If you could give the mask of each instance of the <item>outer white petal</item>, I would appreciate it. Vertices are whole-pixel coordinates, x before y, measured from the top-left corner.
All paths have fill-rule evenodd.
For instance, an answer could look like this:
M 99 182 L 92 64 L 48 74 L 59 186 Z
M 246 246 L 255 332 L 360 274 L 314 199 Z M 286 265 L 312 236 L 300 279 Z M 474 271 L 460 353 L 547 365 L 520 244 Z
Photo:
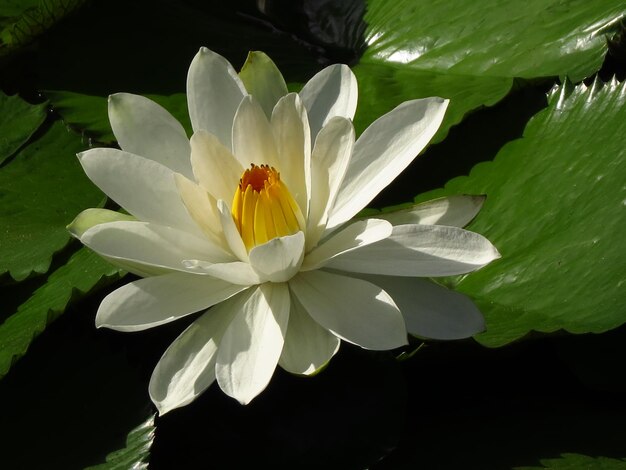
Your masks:
M 224 262 L 231 261 L 233 257 L 206 239 L 199 237 L 171 228 L 143 222 L 133 221 L 117 221 L 94 226 L 83 234 L 80 239 L 83 244 L 105 257 L 135 263 L 141 266 L 165 268 L 169 270 L 186 270 L 182 262 L 187 259 L 201 259 L 216 262 Z
M 392 232 L 392 226 L 388 221 L 373 219 L 366 219 L 351 224 L 337 233 L 332 235 L 321 244 L 308 253 L 302 265 L 302 270 L 306 271 L 319 268 L 325 265 L 333 258 L 342 254 L 366 245 L 380 241 L 390 236 Z
M 391 297 L 380 287 L 362 280 L 321 271 L 312 271 L 299 274 L 288 283 L 293 292 L 312 318 L 322 326 L 341 338 L 366 349 L 383 350 L 395 348 L 407 344 L 407 333 L 402 315 Z
M 358 88 L 356 79 L 349 67 L 343 64 L 336 64 L 328 67 L 319 72 L 306 83 L 299 94 L 308 112 L 311 134 L 313 143 L 319 131 L 332 117 L 341 116 L 350 119 L 354 117 L 358 99 Z
M 354 151 L 345 176 L 329 218 L 328 227 L 332 228 L 350 219 L 369 203 L 376 195 L 400 174 L 426 146 L 438 129 L 442 121 L 449 101 L 436 97 L 405 102 L 372 123 L 355 142 Z
M 469 223 L 479 212 L 485 200 L 485 196 L 479 196 L 459 195 L 439 198 L 421 203 L 409 208 L 382 214 L 377 214 L 376 217 L 388 221 L 394 225 L 416 224 L 427 225 L 443 225 L 459 227 L 463 227 Z
M 387 276 L 364 275 L 363 278 L 384 288 L 392 297 L 400 309 L 404 317 L 408 332 L 415 336 L 440 340 L 451 340 L 467 338 L 485 330 L 485 322 L 482 314 L 468 297 L 460 293 L 450 290 L 427 279 Z
M 393 227 L 393 233 L 389 238 L 338 256 L 330 261 L 326 266 L 338 269 L 354 272 L 400 276 L 423 277 L 432 277 L 462 274 L 474 271 L 500 257 L 495 247 L 484 236 L 455 227 L 430 225 L 401 225 Z
M 193 59 L 188 72 L 187 83 L 187 94 L 190 117 L 194 133 L 202 129 L 214 134 L 228 149 L 232 148 L 232 124 L 237 109 L 242 99 L 247 93 L 243 84 L 232 66 L 225 58 L 206 48 L 202 47 Z
M 103 191 L 122 207 L 140 220 L 173 227 L 199 235 L 201 231 L 189 215 L 179 195 L 172 170 L 157 162 L 132 154 L 115 149 L 105 148 L 98 148 L 89 150 L 78 155 L 80 162 L 88 177 Z
M 209 133 L 201 130 L 195 133 L 191 139 L 191 163 L 193 167 L 193 172 L 199 184 L 216 199 L 231 200 L 236 189 L 244 169 L 228 149 L 216 137 Z
M 281 97 L 288 93 L 287 86 L 283 77 L 280 71 L 274 63 L 265 53 L 258 51 L 250 51 L 248 56 L 241 70 L 239 75 L 249 94 L 253 95 L 258 100 L 262 107 L 268 119 L 271 115 L 274 107 Z
M 217 380 L 223 391 L 243 404 L 247 404 L 267 386 L 273 374 L 282 350 L 289 317 L 290 303 L 289 290 L 285 284 L 273 284 L 267 283 L 256 288 L 248 299 L 240 308 L 222 338 L 217 357 L 216 372 Z
M 248 262 L 248 254 L 244 243 L 235 224 L 229 206 L 222 200 L 218 200 L 217 205 L 220 217 L 223 233 L 227 243 L 233 253 L 243 262 Z
M 217 352 L 221 339 L 237 310 L 242 298 L 247 298 L 245 293 L 224 302 L 214 307 L 191 324 L 170 346 L 162 356 L 152 375 L 149 386 L 150 397 L 162 415 L 176 408 L 186 405 L 194 400 L 215 381 L 215 367 Z
M 173 321 L 189 314 L 205 309 L 226 299 L 247 288 L 246 286 L 235 285 L 205 276 L 177 272 L 138 280 L 122 286 L 105 297 L 99 307 L 96 317 L 96 326 L 109 328 L 120 331 L 140 331 Z
M 282 368 L 293 374 L 308 375 L 314 374 L 327 364 L 340 348 L 340 339 L 317 324 L 295 298 L 292 295 L 292 300 L 288 326 L 284 344 L 279 363 Z
M 260 105 L 252 96 L 248 95 L 242 101 L 235 115 L 233 126 L 233 153 L 243 167 L 245 168 L 249 167 L 251 163 L 258 165 L 266 164 L 279 169 L 280 165 L 277 159 L 277 152 L 270 124 Z
M 309 200 L 311 189 L 311 146 L 309 125 L 306 111 L 298 95 L 294 93 L 290 93 L 279 100 L 274 109 L 272 115 L 271 124 L 278 154 L 278 169 L 282 178 L 304 215 L 308 213 Z
M 311 187 L 310 206 L 307 230 L 307 250 L 316 245 L 325 229 L 329 211 L 333 205 L 338 191 L 348 166 L 355 140 L 354 128 L 350 120 L 337 116 L 330 120 L 317 136 L 311 158 Z
M 175 174 L 175 182 L 179 192 L 179 196 L 191 217 L 205 236 L 213 243 L 228 251 L 229 248 L 224 237 L 221 221 L 217 205 L 217 201 L 202 187 L 180 174 Z
M 112 129 L 121 148 L 125 151 L 159 162 L 172 170 L 183 174 L 188 177 L 192 177 L 190 161 L 190 149 L 189 140 L 183 127 L 170 113 L 158 104 L 147 98 L 137 95 L 125 93 L 118 93 L 108 97 L 108 114 Z
M 249 254 L 249 261 L 251 266 L 259 275 L 264 282 L 286 282 L 297 273 L 302 263 L 304 255 L 304 248 L 305 240 L 304 233 L 300 231 L 293 235 L 275 238 L 261 245 L 254 247 Z
M 182 263 L 189 271 L 204 274 L 235 284 L 249 286 L 262 283 L 263 281 L 259 275 L 252 268 L 249 263 L 238 261 L 226 263 L 213 263 L 197 260 L 186 260 Z

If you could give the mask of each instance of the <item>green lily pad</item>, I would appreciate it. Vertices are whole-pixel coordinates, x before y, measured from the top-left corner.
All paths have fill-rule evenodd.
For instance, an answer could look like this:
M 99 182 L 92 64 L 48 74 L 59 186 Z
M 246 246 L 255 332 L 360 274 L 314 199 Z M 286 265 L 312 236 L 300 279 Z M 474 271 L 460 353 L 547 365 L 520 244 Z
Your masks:
M 626 6 L 622 0 L 606 0 L 590 2 L 583 0 L 564 1 L 558 0 L 531 0 L 523 2 L 494 0 L 479 2 L 464 0 L 452 2 L 444 0 L 409 0 L 390 2 L 383 0 L 369 0 L 365 19 L 369 26 L 365 38 L 367 49 L 362 60 L 402 64 L 410 69 L 443 72 L 455 75 L 474 75 L 496 77 L 513 77 L 532 78 L 567 75 L 574 82 L 594 74 L 600 67 L 607 50 L 607 37 L 619 32 L 620 20 L 626 17 Z
M 382 0 L 369 0 L 365 20 L 368 26 L 365 36 L 366 50 L 354 70 L 359 80 L 360 98 L 355 124 L 357 132 L 363 131 L 374 119 L 406 100 L 434 96 L 449 98 L 451 102 L 444 120 L 432 143 L 442 141 L 451 126 L 459 123 L 467 113 L 484 106 L 492 106 L 507 95 L 517 77 L 531 79 L 566 75 L 576 82 L 599 70 L 607 51 L 607 38 L 618 32 L 620 20 L 626 16 L 626 8 L 620 0 L 597 2 L 574 1 L 564 5 L 559 0 L 523 2 L 491 0 L 486 2 L 433 0 L 422 1 L 408 0 L 393 2 Z
M 604 457 L 593 457 L 579 454 L 567 453 L 563 453 L 560 458 L 541 459 L 541 466 L 533 467 L 515 467 L 515 470 L 542 470 L 546 469 L 555 470 L 578 470 L 582 469 L 597 470 L 615 470 L 626 469 L 626 459 L 619 459 Z
M 15 153 L 20 147 L 26 143 L 43 122 L 46 117 L 46 103 L 35 105 L 31 105 L 23 100 L 18 96 L 8 96 L 1 92 L 0 93 L 0 164 Z
M 20 306 L 16 312 L 0 325 L 0 378 L 5 376 L 15 361 L 25 354 L 32 340 L 43 331 L 54 320 L 61 315 L 69 303 L 76 298 L 76 293 L 85 294 L 91 291 L 100 283 L 108 283 L 116 279 L 120 271 L 86 248 L 82 248 L 71 257 L 67 263 L 52 273 L 44 285 L 38 288 L 28 300 Z
M 71 237 L 65 228 L 81 210 L 91 207 L 101 206 L 106 198 L 86 177 L 75 155 L 86 147 L 77 135 L 67 130 L 62 123 L 56 122 L 38 139 L 21 150 L 0 172 L 0 274 L 8 273 L 16 280 L 23 280 L 33 273 L 43 273 L 48 270 L 53 254 L 65 247 Z
M 479 342 L 490 347 L 501 346 L 522 337 L 531 331 L 552 332 L 562 329 L 572 333 L 605 332 L 626 322 L 624 307 L 626 303 L 626 246 L 623 242 L 623 222 L 626 191 L 624 180 L 626 165 L 626 84 L 614 80 L 605 84 L 596 81 L 589 89 L 584 85 L 573 88 L 567 85 L 555 88 L 551 94 L 549 107 L 539 113 L 528 122 L 523 138 L 509 143 L 499 152 L 494 161 L 477 165 L 468 177 L 460 177 L 449 182 L 444 189 L 419 196 L 418 201 L 446 194 L 486 194 L 487 198 L 482 210 L 469 229 L 486 235 L 502 253 L 502 258 L 475 273 L 452 280 L 452 286 L 472 297 L 486 316 L 487 331 L 475 337 Z
M 111 453 L 106 456 L 106 463 L 86 468 L 85 470 L 124 470 L 128 469 L 139 470 L 143 470 L 148 468 L 148 460 L 150 451 L 154 438 L 155 428 L 154 415 L 151 415 L 147 420 L 132 430 L 128 435 L 124 448 Z

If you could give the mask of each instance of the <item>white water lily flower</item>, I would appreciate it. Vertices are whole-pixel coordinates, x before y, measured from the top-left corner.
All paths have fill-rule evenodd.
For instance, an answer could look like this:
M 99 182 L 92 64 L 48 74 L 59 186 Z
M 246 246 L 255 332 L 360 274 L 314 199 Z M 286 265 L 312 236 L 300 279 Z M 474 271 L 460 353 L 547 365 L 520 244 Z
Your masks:
M 373 123 L 356 141 L 352 122 L 358 98 L 355 77 L 346 65 L 333 65 L 316 74 L 298 94 L 288 92 L 280 72 L 265 54 L 252 52 L 239 76 L 224 58 L 203 47 L 191 62 L 187 83 L 189 111 L 194 132 L 190 141 L 181 125 L 164 108 L 141 96 L 120 93 L 109 97 L 109 118 L 121 149 L 95 148 L 78 155 L 87 176 L 131 216 L 93 208 L 80 214 L 69 228 L 79 240 L 111 262 L 142 277 L 108 294 L 96 315 L 96 325 L 123 331 L 141 331 L 206 309 L 165 351 L 150 380 L 149 393 L 161 414 L 191 402 L 216 380 L 225 393 L 246 405 L 267 386 L 277 365 L 294 374 L 311 375 L 328 363 L 344 340 L 370 350 L 388 350 L 407 344 L 407 333 L 444 340 L 467 337 L 483 329 L 483 317 L 467 298 L 418 277 L 446 276 L 474 271 L 500 256 L 490 242 L 480 235 L 457 228 L 469 222 L 480 208 L 481 198 L 447 198 L 375 218 L 353 218 L 419 154 L 439 128 L 449 101 L 437 97 L 405 102 Z

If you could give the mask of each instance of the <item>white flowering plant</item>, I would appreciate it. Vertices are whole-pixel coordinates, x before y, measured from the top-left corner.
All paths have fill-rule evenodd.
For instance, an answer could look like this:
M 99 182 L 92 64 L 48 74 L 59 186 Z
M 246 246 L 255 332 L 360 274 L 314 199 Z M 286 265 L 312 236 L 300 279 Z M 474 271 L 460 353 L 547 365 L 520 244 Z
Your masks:
M 405 102 L 377 120 L 356 140 L 352 121 L 357 105 L 357 81 L 347 65 L 334 65 L 321 70 L 297 93 L 288 93 L 285 81 L 273 62 L 263 53 L 251 53 L 246 64 L 250 79 L 247 87 L 226 59 L 202 47 L 191 63 L 187 80 L 189 110 L 194 133 L 189 141 L 182 126 L 165 109 L 145 97 L 122 93 L 109 97 L 109 119 L 121 149 L 95 148 L 78 155 L 87 176 L 131 215 L 114 214 L 105 209 L 86 209 L 69 227 L 81 242 L 115 265 L 143 277 L 109 293 L 98 309 L 96 325 L 123 331 L 138 331 L 157 326 L 199 311 L 205 311 L 170 346 L 157 365 L 150 382 L 150 396 L 161 413 L 188 404 L 216 380 L 224 392 L 246 405 L 267 386 L 277 365 L 294 374 L 311 375 L 323 368 L 338 350 L 341 339 L 367 349 L 388 350 L 407 345 L 407 334 L 444 339 L 468 337 L 483 330 L 482 316 L 467 299 L 420 278 L 466 274 L 500 257 L 494 246 L 481 235 L 458 228 L 472 220 L 480 206 L 476 198 L 460 197 L 437 201 L 378 218 L 356 218 L 360 211 L 422 151 L 440 126 L 449 101 L 436 97 Z M 447 214 L 450 226 L 437 224 Z
M 34 0 L 0 3 L 0 396 L 3 405 L 0 468 L 341 468 L 495 468 L 537 464 L 558 468 L 621 467 L 622 383 L 616 368 L 623 351 L 624 259 L 623 227 L 626 100 L 623 49 L 624 2 L 417 0 L 236 1 L 232 2 Z

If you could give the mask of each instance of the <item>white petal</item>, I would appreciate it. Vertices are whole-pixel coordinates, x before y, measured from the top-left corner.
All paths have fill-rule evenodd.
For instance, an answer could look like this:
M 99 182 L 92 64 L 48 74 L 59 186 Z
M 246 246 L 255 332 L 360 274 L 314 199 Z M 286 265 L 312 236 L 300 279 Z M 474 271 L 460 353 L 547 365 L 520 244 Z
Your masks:
M 246 286 L 235 285 L 205 276 L 177 272 L 138 280 L 122 286 L 105 297 L 98 309 L 96 317 L 96 326 L 109 328 L 120 331 L 140 331 L 173 321 L 189 314 L 203 310 L 224 300 L 247 288 Z
M 416 336 L 440 340 L 450 340 L 467 338 L 485 330 L 484 318 L 476 306 L 467 296 L 445 288 L 429 280 L 404 277 L 366 275 L 364 278 L 385 289 L 394 300 L 404 316 L 408 333 Z
M 432 277 L 462 274 L 474 271 L 500 257 L 495 247 L 481 235 L 455 227 L 431 225 L 401 225 L 394 227 L 392 235 L 386 239 L 334 258 L 326 265 L 329 267 L 354 272 L 400 276 L 423 277 Z
M 214 134 L 227 148 L 232 148 L 232 125 L 235 114 L 240 102 L 246 94 L 245 88 L 231 64 L 223 57 L 206 48 L 202 47 L 193 59 L 188 72 L 187 83 L 187 94 L 190 117 L 194 133 L 202 129 Z
M 189 271 L 204 274 L 235 284 L 249 286 L 259 284 L 263 282 L 261 278 L 253 269 L 249 263 L 238 261 L 226 263 L 210 263 L 205 261 L 195 260 L 186 260 L 182 263 Z
M 328 227 L 332 228 L 350 219 L 362 209 L 384 188 L 400 174 L 426 146 L 440 126 L 449 101 L 436 97 L 405 102 L 378 119 L 367 128 L 355 143 L 354 151 L 336 201 L 329 218 Z
M 317 324 L 293 296 L 285 341 L 279 362 L 280 366 L 290 373 L 304 375 L 311 375 L 323 368 L 338 351 L 340 346 L 339 338 Z
M 479 212 L 485 200 L 485 196 L 479 196 L 460 195 L 439 198 L 421 203 L 409 208 L 382 214 L 376 214 L 377 218 L 386 220 L 395 225 L 417 224 L 426 225 L 443 225 L 459 227 L 463 227 L 469 223 Z
M 285 284 L 268 284 L 257 287 L 246 302 L 240 308 L 222 338 L 217 356 L 216 371 L 217 380 L 223 391 L 243 404 L 247 404 L 267 386 L 272 376 L 281 353 L 288 322 L 290 306 L 289 290 Z
M 227 243 L 233 253 L 242 261 L 247 262 L 248 260 L 248 256 L 246 248 L 233 219 L 230 209 L 226 203 L 222 200 L 218 200 L 217 205 L 220 217 L 223 233 Z
M 229 249 L 223 233 L 220 216 L 217 207 L 217 201 L 203 188 L 180 174 L 175 174 L 175 182 L 181 199 L 189 214 L 202 232 L 212 243 L 228 251 Z
M 319 72 L 306 83 L 299 94 L 308 112 L 312 141 L 314 142 L 316 136 L 323 126 L 332 118 L 336 116 L 341 116 L 349 119 L 353 119 L 356 109 L 358 98 L 358 90 L 356 78 L 348 66 L 341 64 L 336 64 L 328 67 Z
M 268 119 L 271 115 L 274 107 L 281 97 L 288 93 L 287 86 L 281 73 L 275 64 L 265 53 L 258 51 L 250 51 L 248 56 L 241 70 L 239 75 L 249 94 L 253 95 L 259 101 Z
M 192 177 L 190 161 L 190 149 L 189 140 L 183 127 L 170 113 L 161 106 L 150 99 L 137 95 L 125 93 L 118 93 L 108 97 L 108 114 L 113 132 L 122 150 L 153 160 L 167 167 L 188 177 Z
M 371 219 L 367 219 L 352 223 L 337 233 L 332 235 L 309 253 L 308 253 L 302 266 L 302 270 L 306 271 L 319 268 L 327 264 L 332 258 L 366 245 L 380 241 L 390 236 L 392 232 L 392 227 L 390 223 L 383 220 Z
M 123 208 L 137 218 L 143 221 L 169 226 L 200 235 L 201 231 L 189 215 L 179 195 L 174 179 L 174 173 L 168 168 L 161 164 L 145 158 L 115 149 L 105 148 L 97 148 L 89 150 L 78 155 L 81 164 L 88 177 L 104 192 Z
M 81 242 L 104 257 L 137 263 L 142 266 L 157 267 L 182 271 L 186 270 L 182 262 L 187 259 L 201 259 L 214 262 L 228 262 L 234 258 L 206 239 L 202 238 L 171 228 L 143 222 L 133 221 L 119 221 L 97 225 L 86 231 L 81 238 Z
M 231 200 L 236 189 L 244 169 L 228 149 L 213 135 L 205 131 L 198 131 L 191 137 L 191 161 L 193 168 L 193 172 L 200 185 L 216 199 Z
M 403 317 L 390 296 L 384 290 L 373 284 L 362 280 L 320 271 L 312 271 L 299 274 L 290 281 L 289 285 L 293 292 L 312 318 L 323 327 L 343 339 L 366 349 L 383 350 L 395 348 L 407 344 L 407 337 Z
M 242 101 L 235 115 L 233 127 L 233 153 L 243 167 L 246 168 L 253 164 L 260 165 L 265 164 L 279 169 L 279 163 L 277 159 L 277 152 L 270 124 L 260 105 L 252 96 L 248 95 Z
M 310 206 L 307 230 L 307 250 L 316 245 L 325 229 L 329 211 L 333 205 L 338 191 L 348 166 L 355 140 L 355 132 L 351 121 L 342 117 L 333 117 L 318 134 L 311 156 L 311 185 Z
M 250 265 L 259 275 L 263 281 L 276 282 L 284 282 L 288 280 L 298 272 L 304 256 L 304 248 L 305 238 L 303 232 L 298 232 L 293 235 L 275 238 L 261 245 L 255 247 L 250 251 L 249 256 Z
M 311 146 L 309 125 L 306 111 L 297 93 L 290 93 L 279 100 L 272 114 L 271 124 L 278 154 L 278 168 L 282 179 L 285 183 L 304 214 L 308 214 L 309 196 L 311 189 Z
M 215 381 L 215 366 L 218 347 L 225 330 L 231 322 L 241 298 L 247 298 L 244 294 L 226 301 L 214 307 L 196 320 L 173 342 L 160 359 L 151 377 L 149 387 L 150 397 L 162 415 L 174 409 L 185 405 L 193 401 Z

